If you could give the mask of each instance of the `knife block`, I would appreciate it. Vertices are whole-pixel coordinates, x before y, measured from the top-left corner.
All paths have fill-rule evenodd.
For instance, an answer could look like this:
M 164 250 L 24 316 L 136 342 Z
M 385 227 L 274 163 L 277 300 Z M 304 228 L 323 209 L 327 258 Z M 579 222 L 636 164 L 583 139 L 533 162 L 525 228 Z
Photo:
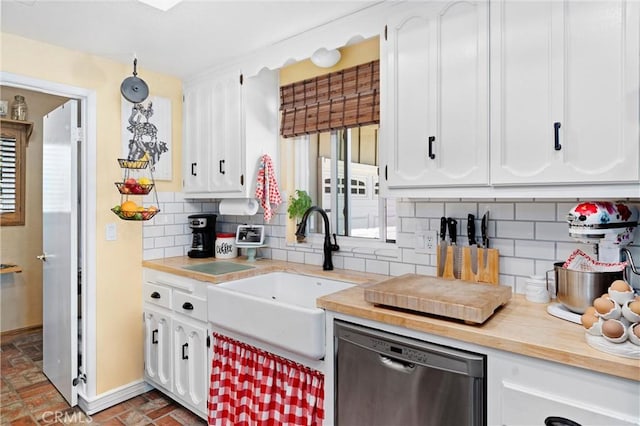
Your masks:
M 438 245 L 436 264 L 437 262 L 437 276 L 447 279 L 460 279 L 464 281 L 489 283 L 499 285 L 499 250 L 493 249 L 477 248 L 477 271 L 473 271 L 472 266 L 473 261 L 471 247 L 457 247 L 458 251 L 451 246 L 447 246 L 446 256 L 442 259 L 440 247 Z M 458 278 L 453 273 L 455 261 L 461 262 L 461 270 Z M 461 256 L 461 259 L 455 259 L 456 255 Z

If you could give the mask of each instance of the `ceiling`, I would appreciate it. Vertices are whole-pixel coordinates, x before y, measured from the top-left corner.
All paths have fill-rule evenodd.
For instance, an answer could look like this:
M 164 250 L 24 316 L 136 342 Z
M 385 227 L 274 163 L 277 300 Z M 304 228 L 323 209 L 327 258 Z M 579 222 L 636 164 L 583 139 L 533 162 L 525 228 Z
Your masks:
M 299 0 L 279 1 L 185 0 L 166 12 L 151 7 L 136 0 L 0 0 L 0 28 L 5 32 L 126 63 L 132 63 L 134 57 L 138 57 L 138 66 L 184 79 L 206 70 L 303 32 L 309 29 L 378 3 L 378 1 Z

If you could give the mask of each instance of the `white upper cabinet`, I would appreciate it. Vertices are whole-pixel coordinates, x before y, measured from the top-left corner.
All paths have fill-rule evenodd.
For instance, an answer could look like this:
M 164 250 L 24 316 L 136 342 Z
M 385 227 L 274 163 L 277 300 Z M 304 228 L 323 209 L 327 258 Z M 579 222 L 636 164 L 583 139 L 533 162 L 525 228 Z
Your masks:
M 455 1 L 444 5 L 427 3 L 389 22 L 387 26 L 387 40 L 381 40 L 382 69 L 388 74 L 382 79 L 381 124 L 386 154 L 386 178 L 388 188 L 401 188 L 455 185 L 486 185 L 488 180 L 488 11 L 486 2 Z
M 639 4 L 635 1 L 570 1 L 558 2 L 536 1 L 497 1 L 491 3 L 491 184 L 557 184 L 638 182 L 640 175 L 639 133 L 640 129 L 639 97 L 640 25 Z
M 279 82 L 277 71 L 264 70 L 256 76 L 247 78 L 238 71 L 216 74 L 196 82 L 184 83 L 183 189 L 187 198 L 238 198 L 253 197 L 259 159 L 262 154 L 266 153 L 277 159 L 278 134 Z
M 183 186 L 185 193 L 204 192 L 209 191 L 210 171 L 210 163 L 209 158 L 211 150 L 211 122 L 213 102 L 213 83 L 208 80 L 199 84 L 185 87 L 184 92 L 183 112 L 184 122 L 182 151 L 183 161 Z

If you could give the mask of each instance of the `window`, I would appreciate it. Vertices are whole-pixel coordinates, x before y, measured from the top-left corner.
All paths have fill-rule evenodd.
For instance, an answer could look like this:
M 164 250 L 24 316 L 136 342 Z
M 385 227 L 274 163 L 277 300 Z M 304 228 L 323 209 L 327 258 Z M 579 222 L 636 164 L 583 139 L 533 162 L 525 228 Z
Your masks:
M 2 119 L 2 123 L 0 143 L 0 226 L 10 226 L 25 225 L 25 182 L 26 146 L 33 124 Z
M 316 204 L 328 213 L 332 231 L 341 236 L 359 237 L 391 241 L 395 241 L 396 232 L 395 221 L 395 203 L 379 197 L 378 156 L 378 125 L 350 128 L 300 137 L 297 144 L 297 158 L 309 158 L 309 168 L 299 167 L 305 170 L 303 177 L 297 176 L 296 187 L 307 190 Z M 308 231 L 322 233 L 322 221 L 311 219 L 308 225 Z
M 315 77 L 281 86 L 280 90 L 282 119 L 280 133 L 285 138 L 294 138 L 296 164 L 295 188 L 307 191 L 315 203 L 326 211 L 330 220 L 332 232 L 342 236 L 372 238 L 385 241 L 395 240 L 395 203 L 379 198 L 378 177 L 379 170 L 378 147 L 378 126 L 380 119 L 380 63 L 376 60 Z M 323 222 L 312 217 L 307 225 L 307 231 L 323 233 Z

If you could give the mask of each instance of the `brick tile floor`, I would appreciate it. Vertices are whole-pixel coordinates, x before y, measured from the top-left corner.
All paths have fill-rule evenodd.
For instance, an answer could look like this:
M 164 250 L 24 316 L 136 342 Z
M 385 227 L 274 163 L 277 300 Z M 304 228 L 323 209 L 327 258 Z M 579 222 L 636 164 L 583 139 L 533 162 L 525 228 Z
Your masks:
M 112 426 L 156 425 L 161 426 L 193 426 L 206 425 L 206 422 L 161 393 L 155 390 L 150 391 L 90 416 L 86 416 L 78 407 L 71 408 L 42 372 L 42 331 L 38 330 L 3 338 L 0 348 L 0 425 L 20 426 L 25 425 L 46 426 L 73 425 Z

